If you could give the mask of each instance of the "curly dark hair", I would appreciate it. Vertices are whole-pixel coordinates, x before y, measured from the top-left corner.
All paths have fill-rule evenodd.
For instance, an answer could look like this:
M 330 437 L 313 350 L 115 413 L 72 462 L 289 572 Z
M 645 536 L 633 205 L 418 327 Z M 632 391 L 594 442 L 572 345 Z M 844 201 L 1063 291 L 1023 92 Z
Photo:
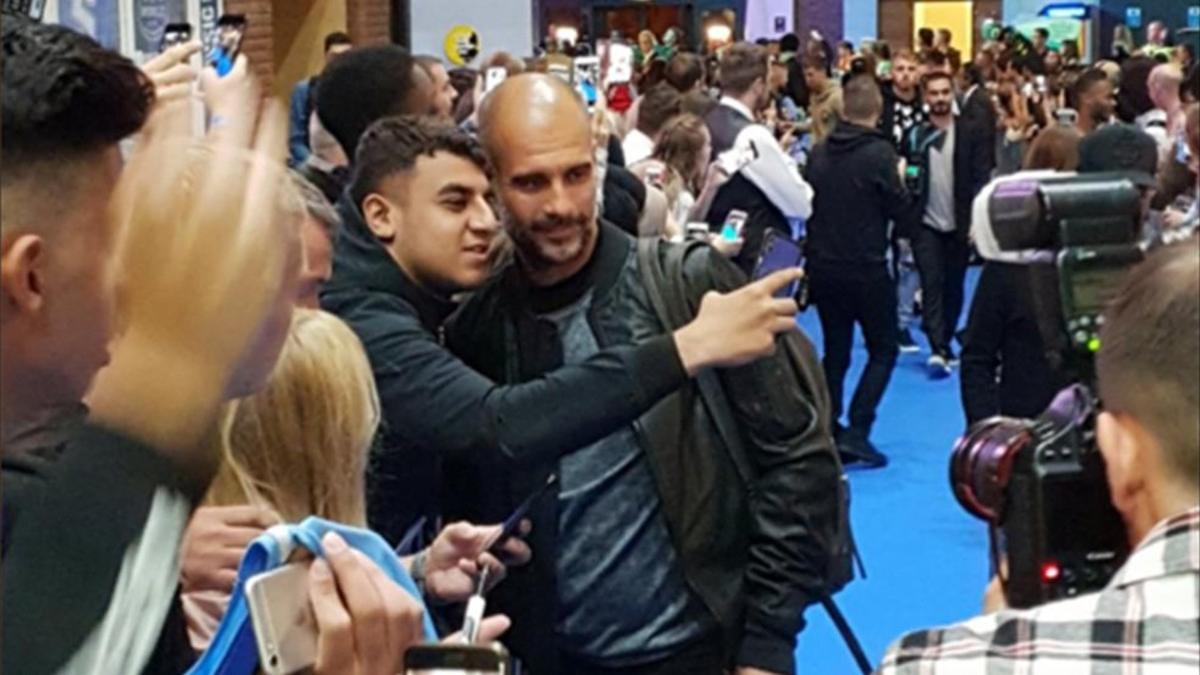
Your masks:
M 6 12 L 3 17 L 3 85 L 2 148 L 4 155 L 3 182 L 14 180 L 23 170 L 43 163 L 72 161 L 115 144 L 142 128 L 154 101 L 154 87 L 148 77 L 128 59 L 103 47 L 91 38 L 61 26 L 39 23 Z
M 322 124 L 336 139 L 353 162 L 353 153 L 366 129 L 376 121 L 389 116 L 405 114 L 424 114 L 430 102 L 418 95 L 421 87 L 429 77 L 414 57 L 399 46 L 385 45 L 354 49 L 334 60 L 322 73 L 318 81 L 316 97 L 316 112 Z
M 451 124 L 429 117 L 406 115 L 383 118 L 371 125 L 362 136 L 357 148 L 355 168 L 350 190 L 355 204 L 360 206 L 365 198 L 379 187 L 383 180 L 398 173 L 411 171 L 421 156 L 431 157 L 439 152 L 446 152 L 470 161 L 487 174 L 489 166 L 481 144 L 471 135 Z

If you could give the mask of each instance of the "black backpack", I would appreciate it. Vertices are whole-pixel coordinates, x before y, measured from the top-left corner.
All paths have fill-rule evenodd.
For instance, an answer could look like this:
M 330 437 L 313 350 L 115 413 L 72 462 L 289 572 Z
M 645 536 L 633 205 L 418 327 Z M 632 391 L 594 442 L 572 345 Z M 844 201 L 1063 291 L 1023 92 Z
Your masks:
M 684 285 L 685 262 L 690 255 L 705 255 L 708 243 L 693 241 L 679 245 L 665 244 L 656 239 L 643 238 L 638 240 L 638 267 L 647 296 L 659 320 L 667 330 L 674 330 L 688 323 L 695 317 L 698 307 L 693 306 Z M 856 561 L 860 576 L 866 576 L 855 545 L 849 518 L 850 497 L 849 484 L 834 444 L 830 439 L 829 449 L 838 468 L 839 480 L 836 488 L 839 507 L 837 528 L 831 539 L 824 543 L 828 556 L 821 602 L 842 634 L 864 673 L 872 671 L 869 662 L 845 620 L 831 598 L 854 578 Z M 716 372 L 707 369 L 695 377 L 699 393 L 743 484 L 750 486 L 754 481 L 756 471 L 745 450 L 733 416 L 732 409 Z M 820 368 L 809 365 L 818 361 L 813 345 L 802 333 L 788 333 L 779 339 L 778 348 L 785 350 L 795 378 L 795 384 L 813 401 L 822 426 L 827 428 L 830 406 L 828 390 Z

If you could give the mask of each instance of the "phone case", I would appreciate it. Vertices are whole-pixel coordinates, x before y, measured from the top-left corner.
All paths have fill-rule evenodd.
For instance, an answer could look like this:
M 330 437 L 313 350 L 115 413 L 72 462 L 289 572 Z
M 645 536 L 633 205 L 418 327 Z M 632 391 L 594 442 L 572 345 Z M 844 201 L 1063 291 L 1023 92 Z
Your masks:
M 245 590 L 259 653 L 261 670 L 268 675 L 287 675 L 310 667 L 315 663 L 317 646 L 317 627 L 309 600 L 307 573 L 308 563 L 291 563 L 275 570 L 254 576 L 247 581 Z

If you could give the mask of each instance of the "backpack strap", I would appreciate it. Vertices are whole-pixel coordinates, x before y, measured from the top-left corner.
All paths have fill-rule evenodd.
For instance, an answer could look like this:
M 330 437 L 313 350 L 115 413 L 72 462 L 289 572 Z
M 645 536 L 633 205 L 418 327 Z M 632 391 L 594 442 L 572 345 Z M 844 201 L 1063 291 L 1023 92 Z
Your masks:
M 670 331 L 687 324 L 695 316 L 683 287 L 683 267 L 687 257 L 707 245 L 701 242 L 692 242 L 682 245 L 665 244 L 665 262 L 660 252 L 660 241 L 642 237 L 638 242 L 638 265 L 646 293 L 653 308 L 661 323 Z M 757 473 L 749 460 L 732 415 L 732 409 L 716 372 L 708 368 L 695 377 L 701 398 L 717 430 L 743 484 L 749 488 L 757 478 Z

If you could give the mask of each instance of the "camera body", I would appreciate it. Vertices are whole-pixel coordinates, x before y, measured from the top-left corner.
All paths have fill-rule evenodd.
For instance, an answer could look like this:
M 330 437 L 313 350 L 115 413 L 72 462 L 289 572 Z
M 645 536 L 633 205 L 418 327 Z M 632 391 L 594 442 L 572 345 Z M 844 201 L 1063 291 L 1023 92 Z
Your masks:
M 1127 553 L 1126 537 L 1121 518 L 1112 505 L 1102 458 L 1095 441 L 1095 412 L 1089 391 L 1079 386 L 1067 388 L 1033 426 L 1029 446 L 1017 455 L 1002 523 L 1009 564 L 1009 583 L 1005 593 L 1012 606 L 1022 607 L 1097 590 L 1107 583 Z
M 997 244 L 1004 251 L 1055 251 L 1055 269 L 1035 272 L 1032 276 L 1035 299 L 1043 300 L 1036 309 L 1043 336 L 1051 349 L 1090 354 L 1098 350 L 1102 313 L 1125 271 L 1145 257 L 1139 243 L 1141 216 L 1141 191 L 1120 173 L 1080 175 L 1004 182 L 997 186 L 989 205 L 989 217 Z
M 1137 242 L 1140 226 L 1140 191 L 1122 175 L 1095 175 L 1004 182 L 996 188 L 988 209 L 996 243 L 1005 251 L 1053 252 L 1054 264 L 1032 264 L 1030 276 L 1038 324 L 1052 364 L 1073 363 L 1077 383 L 1061 391 L 1043 414 L 1034 420 L 995 417 L 975 424 L 955 445 L 950 468 L 952 487 L 962 507 L 991 526 L 994 564 L 999 568 L 1002 549 L 1007 558 L 1005 594 L 1010 607 L 1026 607 L 1103 588 L 1127 555 L 1128 546 L 1122 520 L 1112 505 L 1103 461 L 1095 440 L 1096 401 L 1091 391 L 1091 358 L 1098 349 L 1102 313 L 1126 270 L 1144 257 Z

